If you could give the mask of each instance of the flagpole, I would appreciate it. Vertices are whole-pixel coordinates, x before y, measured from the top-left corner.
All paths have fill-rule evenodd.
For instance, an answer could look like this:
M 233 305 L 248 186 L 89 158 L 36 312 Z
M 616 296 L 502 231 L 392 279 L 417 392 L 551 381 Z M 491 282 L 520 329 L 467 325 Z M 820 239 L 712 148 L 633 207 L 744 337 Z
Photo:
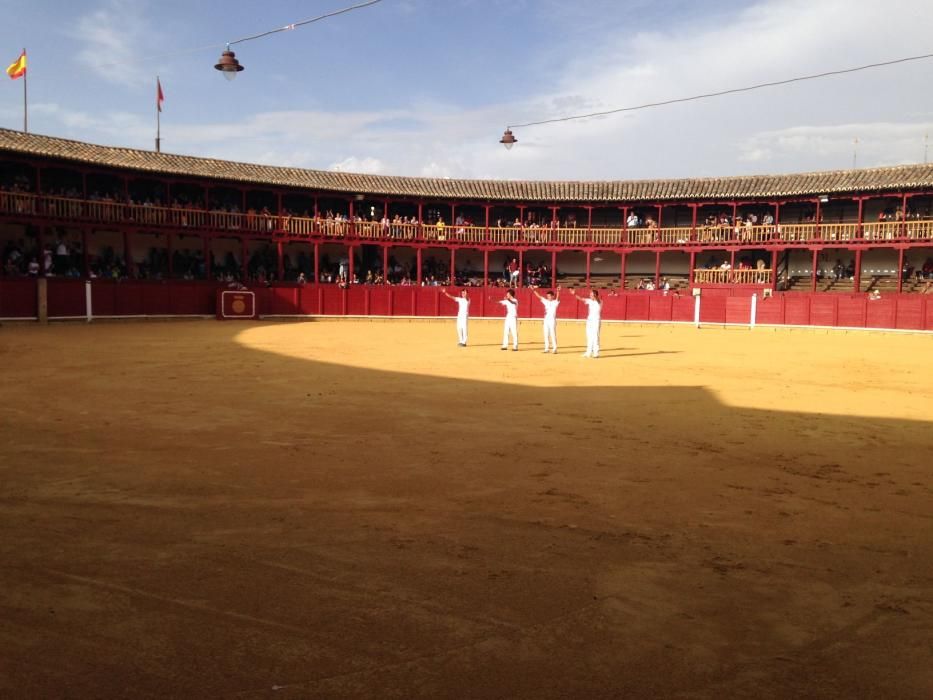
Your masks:
M 28 70 L 28 66 L 23 75 L 24 99 L 24 133 L 28 133 L 28 107 L 27 90 Z M 26 50 L 24 47 L 23 51 L 23 55 L 26 56 Z
M 159 76 L 157 76 L 157 97 L 156 101 L 157 113 L 157 132 L 155 141 L 156 151 L 158 154 L 160 151 L 161 142 L 160 133 L 160 113 L 161 113 L 159 101 L 159 91 L 160 85 Z

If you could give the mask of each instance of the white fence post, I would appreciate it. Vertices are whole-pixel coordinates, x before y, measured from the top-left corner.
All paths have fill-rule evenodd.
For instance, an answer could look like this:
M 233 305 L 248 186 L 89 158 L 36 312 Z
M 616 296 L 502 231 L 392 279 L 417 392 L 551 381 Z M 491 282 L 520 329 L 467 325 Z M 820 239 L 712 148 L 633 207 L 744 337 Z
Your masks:
M 91 283 L 88 279 L 85 284 L 85 293 L 86 315 L 86 319 L 87 323 L 91 323 L 93 318 L 92 303 L 92 292 Z
M 700 328 L 700 309 L 701 297 L 698 295 L 694 297 L 695 301 L 694 316 L 694 323 L 696 328 Z
M 757 294 L 754 294 L 751 299 L 750 322 L 750 328 L 754 329 L 756 324 L 757 310 Z

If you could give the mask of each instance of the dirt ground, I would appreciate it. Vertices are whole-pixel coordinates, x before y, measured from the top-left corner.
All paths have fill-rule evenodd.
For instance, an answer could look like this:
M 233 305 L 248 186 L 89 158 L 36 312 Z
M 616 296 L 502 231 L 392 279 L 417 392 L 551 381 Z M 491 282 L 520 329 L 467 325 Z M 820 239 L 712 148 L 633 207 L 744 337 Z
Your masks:
M 521 352 L 500 352 L 500 323 L 473 322 L 470 348 L 457 348 L 453 322 L 343 321 L 294 323 L 150 323 L 0 327 L 0 698 L 224 697 L 235 698 L 930 698 L 933 694 L 933 336 L 604 325 L 600 360 L 582 359 L 583 327 L 561 324 L 562 354 L 542 355 L 539 324 L 523 323 Z

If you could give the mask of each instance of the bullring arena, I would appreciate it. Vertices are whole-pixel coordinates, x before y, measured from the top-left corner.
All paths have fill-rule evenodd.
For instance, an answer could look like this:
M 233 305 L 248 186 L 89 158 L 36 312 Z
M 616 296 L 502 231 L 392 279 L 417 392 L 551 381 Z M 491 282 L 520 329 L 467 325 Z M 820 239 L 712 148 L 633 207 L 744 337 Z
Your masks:
M 923 213 L 933 188 L 933 168 L 880 169 L 864 191 L 840 174 L 807 175 L 811 190 L 778 210 L 821 206 L 840 221 L 755 224 L 706 241 L 702 214 L 674 233 L 581 224 L 601 209 L 702 209 L 732 190 L 670 204 L 621 185 L 611 205 L 547 199 L 554 217 L 574 209 L 577 227 L 495 227 L 496 208 L 538 206 L 487 198 L 484 224 L 442 234 L 424 219 L 432 192 L 389 193 L 387 180 L 316 184 L 296 193 L 305 174 L 242 166 L 242 179 L 211 178 L 208 163 L 0 132 L 5 190 L 0 191 L 3 244 L 36 249 L 66 241 L 48 276 L 12 275 L 0 279 L 3 414 L 0 432 L 0 587 L 0 697 L 114 697 L 929 698 L 933 692 L 933 529 L 931 320 L 922 267 L 933 233 Z M 198 209 L 91 197 L 112 179 L 126 192 L 182 175 L 212 191 L 314 199 L 305 233 L 291 216 Z M 551 269 L 541 287 L 562 286 L 558 355 L 542 354 L 540 306 L 520 279 L 520 351 L 501 352 L 503 289 L 489 277 L 513 252 Z M 485 262 L 480 286 L 465 286 L 474 310 L 468 347 L 457 346 L 450 304 L 429 286 L 425 261 L 449 257 L 453 286 L 465 255 Z M 418 214 L 409 238 L 381 240 L 378 222 L 350 220 L 342 230 L 316 216 L 324 198 L 343 199 L 350 216 L 361 194 Z M 585 311 L 568 290 L 601 287 L 605 306 L 599 360 L 583 359 Z M 413 286 L 356 280 L 390 257 L 419 262 Z M 807 261 L 833 265 L 843 248 L 858 260 L 853 278 L 806 268 Z M 774 206 L 780 193 L 738 191 L 728 209 Z M 348 251 L 346 284 L 326 281 L 323 256 Z M 912 216 L 874 224 L 878 199 L 911 209 Z M 764 267 L 699 268 L 709 256 L 766 261 Z M 234 320 L 220 321 L 224 292 L 245 295 L 256 308 L 230 307 Z M 632 278 L 676 279 L 675 289 L 635 289 Z M 541 197 L 582 197 L 560 183 Z M 888 275 L 893 260 L 917 269 Z M 757 186 L 725 179 L 720 188 Z M 308 269 L 295 265 L 300 246 Z

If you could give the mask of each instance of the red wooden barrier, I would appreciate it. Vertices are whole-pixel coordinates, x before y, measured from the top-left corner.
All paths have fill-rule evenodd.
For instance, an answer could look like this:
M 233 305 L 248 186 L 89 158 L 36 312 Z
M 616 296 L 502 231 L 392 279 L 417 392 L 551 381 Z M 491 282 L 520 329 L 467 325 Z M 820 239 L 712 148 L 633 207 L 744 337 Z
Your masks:
M 866 326 L 874 328 L 896 328 L 896 312 L 897 300 L 894 298 L 884 298 L 876 300 L 869 300 L 867 303 L 867 319 Z
M 38 314 L 37 287 L 35 278 L 13 278 L 0 280 L 0 318 L 36 318 Z
M 819 326 L 836 326 L 836 306 L 838 299 L 834 296 L 811 296 L 808 300 L 810 304 L 809 324 Z
M 700 318 L 701 323 L 710 324 L 721 324 L 726 322 L 726 308 L 729 297 L 720 296 L 701 297 Z M 746 324 L 751 316 L 746 315 Z
M 757 323 L 768 325 L 779 325 L 784 323 L 784 296 L 774 296 L 769 298 L 759 300 L 757 306 Z
M 843 327 L 849 327 L 856 328 L 865 326 L 865 308 L 868 300 L 864 297 L 858 298 L 850 297 L 840 297 L 838 301 L 836 321 L 836 325 Z
M 86 317 L 86 288 L 85 281 L 80 279 L 60 279 L 48 278 L 47 283 L 48 314 L 50 318 Z
M 726 298 L 725 311 L 725 322 L 732 324 L 749 324 L 751 317 L 751 296 L 731 297 Z M 701 318 L 702 316 L 703 302 L 709 300 L 701 300 Z
M 898 297 L 897 302 L 895 325 L 899 329 L 922 330 L 924 326 L 923 321 L 923 306 L 925 300 L 921 297 Z
M 254 287 L 259 314 L 267 316 L 311 315 L 346 315 L 448 317 L 456 314 L 456 305 L 436 287 L 400 287 L 356 285 L 346 290 L 332 285 Z M 781 294 L 757 301 L 757 324 L 841 327 L 862 327 L 933 331 L 933 305 L 925 295 L 889 295 L 879 300 L 869 300 L 865 294 L 800 294 Z M 91 284 L 93 316 L 214 315 L 216 308 L 217 283 L 196 281 L 93 280 Z M 695 298 L 647 292 L 625 292 L 603 296 L 603 319 L 660 322 L 693 322 Z M 731 290 L 704 290 L 701 300 L 701 324 L 750 323 L 751 293 L 742 288 Z M 33 318 L 37 315 L 36 280 L 25 278 L 0 279 L 0 318 Z M 85 316 L 85 280 L 48 278 L 48 302 L 50 318 Z M 473 317 L 501 318 L 505 315 L 501 303 L 505 289 L 491 288 L 467 288 Z M 521 318 L 542 318 L 544 307 L 529 288 L 516 291 Z M 587 312 L 585 305 L 565 291 L 557 315 L 563 319 L 585 319 Z M 460 288 L 449 288 L 456 297 Z

